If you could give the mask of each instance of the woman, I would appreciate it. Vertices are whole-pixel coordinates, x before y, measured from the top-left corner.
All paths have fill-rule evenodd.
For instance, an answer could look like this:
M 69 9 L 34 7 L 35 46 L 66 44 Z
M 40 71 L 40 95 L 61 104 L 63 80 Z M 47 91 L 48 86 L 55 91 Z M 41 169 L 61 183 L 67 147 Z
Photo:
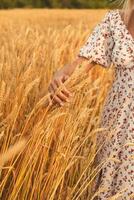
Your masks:
M 105 158 L 110 158 L 102 168 L 96 179 L 95 191 L 99 188 L 104 186 L 105 190 L 100 192 L 97 199 L 102 200 L 108 199 L 114 195 L 119 194 L 118 200 L 130 200 L 134 199 L 134 0 L 125 0 L 125 1 L 121 10 L 117 9 L 108 11 L 105 15 L 101 22 L 96 25 L 84 46 L 80 50 L 77 58 L 72 63 L 65 66 L 63 68 L 56 72 L 49 86 L 49 90 L 53 98 L 53 102 L 59 103 L 61 106 L 65 101 L 69 101 L 70 96 L 72 95 L 68 89 L 64 87 L 64 89 L 59 93 L 55 95 L 55 91 L 60 85 L 63 82 L 71 75 L 77 65 L 86 62 L 87 66 L 86 70 L 89 71 L 96 63 L 101 65 L 106 68 L 110 67 L 113 63 L 115 66 L 115 80 L 108 94 L 102 114 L 101 123 L 104 127 L 109 127 L 109 131 L 114 130 L 105 141 L 105 143 L 98 154 L 96 162 L 100 163 Z M 105 139 L 99 136 L 98 139 L 103 141 Z

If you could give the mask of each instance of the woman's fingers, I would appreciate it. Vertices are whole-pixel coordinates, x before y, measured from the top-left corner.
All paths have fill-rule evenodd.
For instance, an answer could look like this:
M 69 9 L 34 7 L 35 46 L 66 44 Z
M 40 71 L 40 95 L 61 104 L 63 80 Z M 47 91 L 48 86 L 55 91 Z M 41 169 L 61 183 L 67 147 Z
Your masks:
M 69 102 L 69 99 L 67 99 L 71 96 L 73 96 L 71 92 L 67 89 L 63 83 L 69 76 L 67 75 L 63 75 L 65 76 L 59 77 L 53 80 L 50 84 L 48 89 L 51 94 L 50 93 L 50 98 L 52 98 L 52 101 L 55 102 L 60 103 L 58 104 L 63 105 L 64 101 L 67 102 Z M 57 90 L 61 85 L 62 87 L 57 93 Z
M 50 85 L 53 91 L 56 92 L 57 88 L 57 83 L 56 85 L 54 81 L 52 81 Z
M 69 100 L 67 96 L 61 91 L 56 95 L 63 101 L 69 102 Z
M 53 87 L 51 91 L 50 97 L 54 103 L 55 100 L 55 102 L 61 104 L 59 105 L 63 105 L 64 102 L 70 102 L 67 96 L 61 91 L 57 94 L 55 96 L 54 90 L 53 92 Z
M 68 90 L 67 89 L 63 83 L 62 83 L 61 79 L 56 79 L 55 82 L 57 85 L 57 87 L 60 87 L 62 84 L 62 91 L 67 97 L 72 96 L 71 92 Z
M 72 97 L 73 95 L 65 86 L 62 90 L 63 93 L 68 97 Z
M 55 93 L 55 92 L 52 86 L 50 84 L 49 88 L 50 94 L 50 98 L 52 99 L 53 103 L 54 101 L 60 104 L 60 105 L 63 104 L 62 99 L 61 101 L 60 97 L 56 96 Z
M 57 94 L 55 96 L 55 94 L 52 90 L 51 95 L 52 99 L 56 101 L 58 100 L 58 103 L 60 103 L 63 102 L 61 103 L 65 102 L 69 102 L 69 100 L 67 96 L 61 91 Z M 56 97 L 56 98 L 55 99 L 55 97 Z
M 62 100 L 57 96 L 52 94 L 51 93 L 52 101 L 56 101 L 54 102 L 61 104 L 59 105 L 63 105 L 63 104 Z

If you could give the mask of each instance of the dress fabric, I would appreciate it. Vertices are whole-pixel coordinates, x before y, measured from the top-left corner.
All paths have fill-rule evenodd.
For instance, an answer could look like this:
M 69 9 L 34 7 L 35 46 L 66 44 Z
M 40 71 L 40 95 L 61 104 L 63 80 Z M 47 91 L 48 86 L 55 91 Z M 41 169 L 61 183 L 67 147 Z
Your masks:
M 103 67 L 108 68 L 113 64 L 115 67 L 115 78 L 106 98 L 101 115 L 101 126 L 107 131 L 103 131 L 107 134 L 99 134 L 97 137 L 97 150 L 100 146 L 103 142 L 103 144 L 100 150 L 97 154 L 96 159 L 96 163 L 99 164 L 106 161 L 104 165 L 100 165 L 102 166 L 100 171 L 96 177 L 95 183 L 94 192 L 99 191 L 96 189 L 104 188 L 105 190 L 99 192 L 97 196 L 97 200 L 110 200 L 113 195 L 121 194 L 114 199 L 121 200 L 134 200 L 134 39 L 132 35 L 129 31 L 120 14 L 120 10 L 118 9 L 107 11 L 104 17 L 94 28 L 91 33 L 86 42 L 80 49 L 78 55 L 86 58 L 99 64 Z

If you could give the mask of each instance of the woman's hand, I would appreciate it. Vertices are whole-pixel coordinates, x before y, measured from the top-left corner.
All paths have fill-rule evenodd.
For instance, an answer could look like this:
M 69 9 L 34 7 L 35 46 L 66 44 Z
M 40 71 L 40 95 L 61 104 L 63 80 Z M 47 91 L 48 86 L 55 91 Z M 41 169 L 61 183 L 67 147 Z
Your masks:
M 66 74 L 62 68 L 61 70 L 57 71 L 56 72 L 53 77 L 53 78 L 50 83 L 48 89 L 48 90 L 50 93 L 51 103 L 59 103 L 62 107 L 64 102 L 69 102 L 69 98 L 74 95 L 72 95 L 72 94 L 63 84 L 69 77 L 69 75 L 67 73 Z M 61 86 L 62 84 L 62 90 L 61 90 L 57 93 L 55 95 L 55 93 L 59 86 Z
M 63 84 L 67 78 L 69 78 L 75 69 L 77 65 L 84 64 L 86 61 L 86 66 L 85 71 L 88 72 L 96 63 L 93 62 L 89 63 L 87 58 L 81 57 L 78 56 L 74 61 L 66 65 L 55 73 L 52 80 L 51 81 L 49 86 L 48 89 L 51 94 L 50 93 L 50 98 L 52 98 L 51 104 L 52 103 L 56 102 L 58 103 L 62 106 L 65 101 L 69 102 L 69 98 L 73 95 L 72 94 Z M 62 91 L 60 90 L 61 91 L 57 94 L 56 90 L 61 84 L 63 87 Z M 56 95 L 55 93 L 56 91 Z

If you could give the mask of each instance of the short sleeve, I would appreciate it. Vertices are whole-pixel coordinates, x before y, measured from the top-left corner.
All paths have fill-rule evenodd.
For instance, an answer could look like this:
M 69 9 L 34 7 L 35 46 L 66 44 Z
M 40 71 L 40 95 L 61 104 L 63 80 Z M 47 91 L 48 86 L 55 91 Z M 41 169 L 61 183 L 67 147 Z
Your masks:
M 79 51 L 78 56 L 81 56 L 91 60 L 98 64 L 99 64 L 106 68 L 110 67 L 112 63 L 112 52 L 114 44 L 114 40 L 112 36 L 112 33 L 110 25 L 110 11 L 108 11 L 103 18 L 93 29 L 85 44 L 81 47 Z

